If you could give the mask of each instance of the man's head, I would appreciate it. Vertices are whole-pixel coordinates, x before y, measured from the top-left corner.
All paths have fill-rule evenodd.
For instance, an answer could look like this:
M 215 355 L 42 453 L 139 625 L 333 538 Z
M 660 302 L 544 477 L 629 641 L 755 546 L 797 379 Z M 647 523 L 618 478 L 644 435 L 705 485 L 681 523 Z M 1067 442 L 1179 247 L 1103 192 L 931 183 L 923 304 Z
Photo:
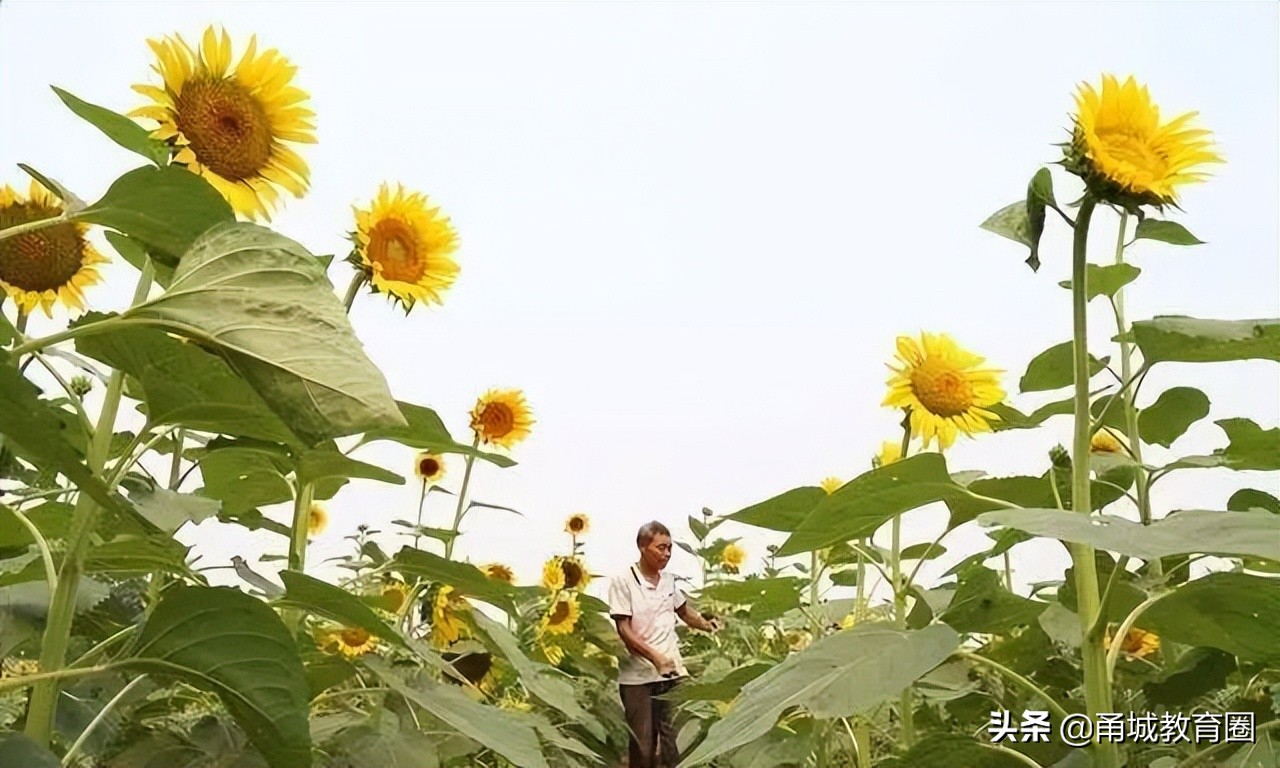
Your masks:
M 659 522 L 653 521 L 646 524 L 639 529 L 636 540 L 642 562 L 657 572 L 662 570 L 670 559 L 672 548 L 670 532 L 666 526 Z

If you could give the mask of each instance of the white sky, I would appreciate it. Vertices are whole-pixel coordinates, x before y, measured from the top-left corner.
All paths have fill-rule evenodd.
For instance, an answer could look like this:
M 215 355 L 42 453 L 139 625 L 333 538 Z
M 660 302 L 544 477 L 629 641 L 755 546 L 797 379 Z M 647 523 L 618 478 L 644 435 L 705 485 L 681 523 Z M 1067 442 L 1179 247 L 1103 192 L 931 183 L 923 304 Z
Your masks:
M 539 421 L 510 471 L 477 465 L 474 499 L 518 508 L 526 515 L 473 511 L 459 551 L 478 562 L 503 559 L 532 581 L 547 553 L 565 547 L 561 521 L 574 510 L 590 513 L 589 566 L 610 573 L 634 557 L 634 529 L 656 517 L 687 538 L 684 518 L 706 506 L 724 514 L 833 473 L 847 479 L 865 470 L 881 440 L 896 438 L 898 414 L 879 407 L 897 334 L 944 330 L 1006 371 L 1010 392 L 1035 353 L 1070 336 L 1068 236 L 1060 222 L 1051 222 L 1040 274 L 1029 272 L 1020 247 L 977 228 L 989 213 L 1020 197 L 1037 165 L 1058 159 L 1076 84 L 1108 72 L 1138 75 L 1169 116 L 1197 108 L 1228 160 L 1211 182 L 1186 191 L 1181 221 L 1208 244 L 1191 250 L 1144 242 L 1129 252 L 1145 273 L 1128 295 L 1130 318 L 1175 314 L 1234 319 L 1277 316 L 1278 18 L 1276 3 L 539 4 L 6 2 L 0 8 L 0 181 L 26 183 L 15 163 L 28 162 L 91 200 L 138 161 L 64 110 L 49 83 L 122 112 L 140 103 L 128 86 L 150 78 L 146 38 L 177 32 L 195 40 L 208 22 L 226 24 L 240 51 L 250 32 L 293 59 L 318 115 L 319 145 L 306 149 L 314 190 L 279 216 L 274 225 L 318 253 L 345 252 L 351 204 L 365 201 L 385 178 L 423 190 L 450 214 L 461 235 L 461 276 L 442 307 L 404 315 L 380 299 L 360 298 L 351 321 L 398 397 L 434 407 L 461 439 L 474 398 L 490 385 L 523 387 Z M 1278 366 L 1253 362 L 1214 366 L 1164 366 L 1148 377 L 1140 405 L 1176 383 L 1200 386 L 1212 400 L 1211 416 L 1153 462 L 1226 445 L 1213 419 L 1244 415 L 1272 428 L 1280 417 Z M 308 555 L 312 566 L 343 551 L 357 524 L 413 517 L 418 492 L 412 478 L 403 488 L 353 483 L 330 506 L 334 522 Z M 1069 440 L 1068 418 L 1046 429 L 960 442 L 948 457 L 952 470 L 1040 474 L 1053 444 Z M 1177 474 L 1157 488 L 1157 515 L 1175 508 L 1220 509 L 1237 486 L 1279 491 L 1275 475 L 1216 471 Z M 210 522 L 182 534 L 211 563 L 285 550 L 283 539 Z M 1019 582 L 1056 578 L 1066 560 L 1057 545 L 1025 545 L 1014 552 Z M 119 263 L 89 296 L 95 309 L 122 309 L 134 287 L 133 271 Z M 356 455 L 410 475 L 411 451 L 383 442 Z M 908 515 L 906 542 L 932 539 L 946 512 L 932 508 Z M 954 556 L 923 572 L 936 574 L 986 540 L 970 525 L 946 541 Z M 1115 218 L 1096 216 L 1093 260 L 1110 261 Z M 727 525 L 755 557 L 783 536 Z M 1109 354 L 1110 316 L 1093 304 L 1093 353 Z M 447 527 L 451 500 L 434 495 L 427 522 Z M 1059 200 L 1075 199 L 1075 178 L 1056 173 Z M 678 552 L 671 570 L 693 576 L 695 562 Z M 1012 400 L 1026 410 L 1065 392 Z M 330 276 L 344 290 L 350 267 L 337 262 Z M 447 485 L 456 491 L 463 462 L 453 459 Z

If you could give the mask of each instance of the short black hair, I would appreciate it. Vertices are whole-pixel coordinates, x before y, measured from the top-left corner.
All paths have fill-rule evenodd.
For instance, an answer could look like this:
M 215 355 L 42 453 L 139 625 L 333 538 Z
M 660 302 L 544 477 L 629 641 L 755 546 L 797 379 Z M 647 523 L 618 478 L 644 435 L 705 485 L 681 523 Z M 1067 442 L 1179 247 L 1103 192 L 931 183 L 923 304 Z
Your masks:
M 647 546 L 657 535 L 666 535 L 669 539 L 671 535 L 669 530 L 663 523 L 656 521 L 652 521 L 642 526 L 638 531 L 636 541 L 639 548 Z

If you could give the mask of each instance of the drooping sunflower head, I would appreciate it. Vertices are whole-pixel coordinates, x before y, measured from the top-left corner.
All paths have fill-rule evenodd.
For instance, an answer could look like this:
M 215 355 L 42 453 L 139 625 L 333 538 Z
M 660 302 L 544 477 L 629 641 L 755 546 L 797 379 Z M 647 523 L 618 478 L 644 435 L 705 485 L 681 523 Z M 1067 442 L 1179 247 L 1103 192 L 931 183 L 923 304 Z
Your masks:
M 418 454 L 415 460 L 414 470 L 416 475 L 425 482 L 433 484 L 439 482 L 445 476 L 445 465 L 443 457 L 427 452 L 423 452 Z
M 544 564 L 542 575 L 542 585 L 544 588 L 554 592 L 565 588 L 565 571 L 561 566 L 559 557 L 553 557 Z
M 832 494 L 841 487 L 843 486 L 844 482 L 838 477 L 831 476 L 823 479 L 820 484 L 820 486 L 828 495 Z
M 77 223 L 61 223 L 0 240 L 0 287 L 16 304 L 23 314 L 29 314 L 39 307 L 51 318 L 55 302 L 74 309 L 84 309 L 83 289 L 102 280 L 94 265 L 108 261 L 87 241 L 88 226 Z M 64 212 L 62 203 L 33 180 L 25 197 L 8 185 L 0 187 L 0 229 L 56 217 Z
M 581 536 L 586 534 L 590 528 L 590 521 L 588 516 L 584 513 L 575 513 L 568 517 L 565 524 L 564 531 L 574 536 Z
M 521 391 L 516 389 L 491 389 L 479 398 L 471 413 L 471 428 L 481 442 L 510 448 L 527 437 L 534 422 L 531 411 Z
M 1130 76 L 1121 84 L 1114 75 L 1103 75 L 1101 92 L 1088 83 L 1082 83 L 1075 97 L 1077 107 L 1071 141 L 1064 145 L 1064 167 L 1084 180 L 1091 191 L 1100 199 L 1133 210 L 1142 205 L 1163 206 L 1176 203 L 1178 187 L 1203 180 L 1209 175 L 1200 169 L 1207 164 L 1224 162 L 1212 149 L 1209 130 L 1190 127 L 1197 113 L 1189 112 L 1161 125 L 1159 107 L 1152 100 L 1147 88 Z
M 382 609 L 390 613 L 398 613 L 404 605 L 409 596 L 409 586 L 401 582 L 395 581 L 383 585 L 380 595 Z
M 576 595 L 571 592 L 564 592 L 559 594 L 542 619 L 540 625 L 542 632 L 548 634 L 567 634 L 572 632 L 576 625 L 580 614 L 580 609 Z
M 736 543 L 728 543 L 721 552 L 720 564 L 725 570 L 732 573 L 737 573 L 746 561 L 746 552 L 744 548 Z
M 563 589 L 582 592 L 588 586 L 591 580 L 591 575 L 582 560 L 577 557 L 563 556 L 554 558 L 563 575 Z
M 514 584 L 515 580 L 514 574 L 510 568 L 504 564 L 498 563 L 491 563 L 483 566 L 479 569 L 489 578 L 509 584 Z
M 899 461 L 902 457 L 902 450 L 901 443 L 897 441 L 882 441 L 881 449 L 873 461 L 873 467 L 881 467 L 889 465 Z
M 897 359 L 901 365 L 890 365 L 893 374 L 888 381 L 889 392 L 882 404 L 889 407 L 909 409 L 912 436 L 921 438 L 925 449 L 936 438 L 941 449 L 951 447 L 960 431 L 969 436 L 991 430 L 990 422 L 998 420 L 998 416 L 985 408 L 1003 401 L 1005 394 L 999 383 L 999 370 L 980 368 L 985 359 L 963 349 L 948 335 L 923 333 L 919 344 L 911 337 L 902 336 L 897 339 Z
M 556 644 L 543 642 L 538 644 L 540 649 L 550 665 L 557 666 L 564 660 L 565 653 L 562 647 Z
M 446 585 L 440 587 L 433 600 L 430 636 L 431 643 L 438 648 L 447 647 L 467 633 L 467 624 L 462 618 L 470 607 L 465 599 L 456 593 L 452 587 Z
M 253 219 L 269 219 L 284 191 L 301 198 L 309 186 L 309 168 L 293 147 L 298 144 L 315 142 L 314 114 L 308 106 L 309 95 L 293 83 L 297 68 L 275 49 L 258 52 L 256 36 L 251 38 L 239 61 L 233 63 L 232 41 L 224 29 L 219 36 L 211 25 L 205 30 L 200 45 L 192 47 L 179 35 L 147 41 L 158 61 L 153 67 L 162 80 L 161 85 L 137 84 L 133 89 L 152 101 L 129 115 L 153 120 L 159 124 L 151 135 L 173 146 L 173 160 L 208 180 L 238 212 Z
M 377 639 L 368 631 L 359 627 L 345 627 L 339 630 L 332 631 L 329 635 L 330 647 L 334 648 L 343 655 L 349 658 L 359 657 L 374 649 L 377 645 Z
M 318 536 L 326 529 L 329 521 L 329 516 L 326 509 L 320 504 L 314 502 L 309 506 L 308 519 L 308 534 L 311 536 Z
M 1092 435 L 1090 443 L 1090 448 L 1091 452 L 1120 454 L 1125 452 L 1124 442 L 1119 436 L 1104 426 Z
M 442 295 L 456 280 L 461 268 L 451 257 L 458 247 L 457 235 L 449 219 L 421 193 L 408 191 L 398 183 L 394 192 L 383 182 L 376 197 L 367 208 L 354 207 L 356 229 L 352 237 L 356 247 L 349 260 L 370 282 L 375 290 L 400 303 L 408 312 L 418 301 L 442 304 Z
M 1121 652 L 1139 658 L 1146 658 L 1160 649 L 1160 639 L 1156 634 L 1139 629 L 1133 628 L 1128 631 L 1121 642 Z M 1114 639 L 1109 631 L 1104 638 L 1104 647 L 1109 650 Z

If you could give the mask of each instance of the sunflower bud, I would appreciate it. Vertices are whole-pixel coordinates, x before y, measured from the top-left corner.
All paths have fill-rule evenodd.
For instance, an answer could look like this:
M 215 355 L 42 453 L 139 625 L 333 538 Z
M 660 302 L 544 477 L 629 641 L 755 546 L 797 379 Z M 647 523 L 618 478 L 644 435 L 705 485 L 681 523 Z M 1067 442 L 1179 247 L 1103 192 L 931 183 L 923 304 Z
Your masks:
M 70 380 L 69 387 L 72 393 L 78 397 L 82 398 L 92 390 L 93 384 L 92 379 L 83 375 L 77 375 Z

